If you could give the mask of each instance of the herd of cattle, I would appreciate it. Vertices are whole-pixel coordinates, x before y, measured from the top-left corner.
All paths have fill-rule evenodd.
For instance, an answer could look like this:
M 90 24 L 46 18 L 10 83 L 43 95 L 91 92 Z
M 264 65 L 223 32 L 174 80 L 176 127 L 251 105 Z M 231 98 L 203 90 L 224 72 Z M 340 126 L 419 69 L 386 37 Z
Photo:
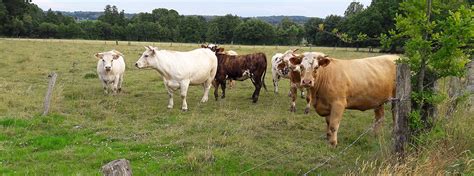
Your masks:
M 325 117 L 327 125 L 327 137 L 331 145 L 337 146 L 337 133 L 342 116 L 345 109 L 367 110 L 374 109 L 376 122 L 384 117 L 383 104 L 395 96 L 395 80 L 396 68 L 395 61 L 400 57 L 395 55 L 385 55 L 367 58 L 350 60 L 343 60 L 332 58 L 321 52 L 305 52 L 301 54 L 296 53 L 297 50 L 289 50 L 284 53 L 277 53 L 271 58 L 274 92 L 278 93 L 278 83 L 280 79 L 285 78 L 290 80 L 290 90 L 289 95 L 291 99 L 290 111 L 295 112 L 296 108 L 297 90 L 300 89 L 301 95 L 307 102 L 304 112 L 308 114 L 312 105 L 318 114 Z M 221 85 L 222 93 L 221 98 L 225 98 L 226 80 L 232 80 L 244 81 L 249 78 L 255 87 L 252 97 L 252 102 L 257 103 L 261 87 L 266 88 L 264 81 L 267 68 L 267 59 L 263 52 L 244 55 L 239 55 L 234 51 L 227 51 L 216 45 L 210 44 L 201 46 L 201 48 L 186 52 L 163 50 L 148 45 L 135 65 L 138 69 L 151 68 L 159 72 L 162 77 L 169 96 L 168 108 L 173 108 L 173 93 L 179 89 L 182 100 L 182 111 L 188 111 L 186 99 L 189 85 L 203 85 L 204 93 L 201 102 L 207 102 L 210 88 L 214 86 L 214 97 L 218 100 L 218 89 Z M 115 94 L 121 91 L 125 68 L 124 55 L 115 50 L 99 53 L 95 55 L 98 60 L 97 71 L 106 94 L 111 90 Z M 378 131 L 380 123 L 377 123 L 374 132 Z

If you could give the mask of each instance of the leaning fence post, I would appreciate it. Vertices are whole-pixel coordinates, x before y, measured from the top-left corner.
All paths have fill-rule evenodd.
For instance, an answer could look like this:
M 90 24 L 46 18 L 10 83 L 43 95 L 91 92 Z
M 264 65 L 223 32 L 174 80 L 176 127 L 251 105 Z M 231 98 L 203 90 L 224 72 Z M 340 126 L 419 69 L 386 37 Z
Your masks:
M 411 111 L 411 102 L 410 98 L 411 92 L 411 86 L 410 69 L 407 64 L 397 64 L 396 81 L 396 97 L 392 103 L 392 111 L 394 118 L 394 128 L 393 132 L 394 138 L 394 149 L 396 154 L 399 158 L 403 160 L 405 156 L 405 149 L 407 145 L 409 135 L 408 118 Z
M 48 114 L 49 111 L 51 98 L 54 86 L 56 81 L 57 75 L 54 71 L 47 76 L 50 78 L 48 88 L 44 102 L 44 110 L 42 115 L 44 116 Z

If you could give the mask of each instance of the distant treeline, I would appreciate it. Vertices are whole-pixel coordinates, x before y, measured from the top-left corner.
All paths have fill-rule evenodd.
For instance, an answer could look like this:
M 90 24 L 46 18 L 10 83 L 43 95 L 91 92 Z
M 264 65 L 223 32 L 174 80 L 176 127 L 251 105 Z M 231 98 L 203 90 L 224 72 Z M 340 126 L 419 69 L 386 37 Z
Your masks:
M 297 21 L 281 16 L 250 18 L 244 18 L 233 15 L 217 16 L 188 16 L 180 15 L 177 11 L 160 8 L 154 10 L 150 13 L 126 14 L 115 6 L 107 5 L 101 15 L 96 17 L 96 13 L 89 14 L 89 18 L 98 20 L 79 20 L 64 13 L 50 10 L 44 11 L 34 4 L 24 0 L 0 0 L 0 36 L 13 37 L 82 39 L 109 40 L 153 41 L 162 42 L 187 42 L 202 43 L 206 42 L 263 45 L 290 45 L 311 44 L 315 46 L 379 46 L 379 41 L 367 41 L 356 43 L 345 43 L 339 38 L 327 31 L 339 31 L 354 37 L 360 34 L 366 34 L 371 38 L 376 38 L 381 34 L 394 28 L 394 18 L 401 0 L 373 0 L 370 6 L 364 7 L 360 2 L 351 2 L 343 16 L 330 15 L 325 18 L 302 18 L 296 17 Z M 324 31 L 319 31 L 321 23 L 324 24 Z
M 269 23 L 273 25 L 278 25 L 283 19 L 288 18 L 292 21 L 302 25 L 307 22 L 310 18 L 311 17 L 301 16 L 284 16 L 281 15 L 277 16 L 261 16 L 253 17 L 262 20 Z M 64 11 L 57 11 L 59 12 L 66 16 L 70 16 L 75 18 L 75 19 L 79 21 L 88 20 L 96 20 L 101 16 L 105 13 L 104 12 L 86 11 L 76 11 L 72 12 Z M 205 21 L 209 21 L 218 16 L 212 15 L 213 16 L 207 15 L 201 15 L 207 20 Z M 124 13 L 125 17 L 129 19 L 130 19 L 137 14 L 135 13 Z M 240 18 L 244 19 L 244 16 Z M 194 16 L 192 15 L 187 15 L 190 16 Z

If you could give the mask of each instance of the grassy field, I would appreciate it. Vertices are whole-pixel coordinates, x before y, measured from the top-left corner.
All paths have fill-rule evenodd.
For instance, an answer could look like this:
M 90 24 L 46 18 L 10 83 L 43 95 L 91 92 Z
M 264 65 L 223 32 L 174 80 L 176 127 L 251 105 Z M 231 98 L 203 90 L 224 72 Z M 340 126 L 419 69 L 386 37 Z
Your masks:
M 276 52 L 284 52 L 289 47 L 261 46 L 223 46 L 242 54 L 265 51 L 269 63 L 265 80 L 269 92 L 262 91 L 258 103 L 251 103 L 252 86 L 249 80 L 237 83 L 236 87 L 228 91 L 226 99 L 217 101 L 211 96 L 210 101 L 204 104 L 198 103 L 203 93 L 201 86 L 190 87 L 188 95 L 189 112 L 180 112 L 181 99 L 175 96 L 175 109 L 167 110 L 167 94 L 161 78 L 157 72 L 152 70 L 137 70 L 133 65 L 149 43 L 121 43 L 97 41 L 11 40 L 0 39 L 0 174 L 15 175 L 33 174 L 44 175 L 99 175 L 101 166 L 114 159 L 125 158 L 130 160 L 134 174 L 139 175 L 162 174 L 238 174 L 269 160 L 268 162 L 246 173 L 249 174 L 291 174 L 301 174 L 339 152 L 353 141 L 373 123 L 373 111 L 346 111 L 339 131 L 339 147 L 331 148 L 325 140 L 325 120 L 313 111 L 308 115 L 303 115 L 304 99 L 298 99 L 297 113 L 289 113 L 288 80 L 280 81 L 280 95 L 273 94 L 270 59 Z M 326 175 L 338 175 L 354 168 L 357 161 L 375 159 L 387 154 L 390 148 L 391 122 L 390 106 L 386 106 L 385 125 L 380 137 L 376 137 L 371 133 L 365 136 L 345 153 L 314 172 Z M 104 95 L 99 81 L 95 73 L 97 60 L 92 56 L 97 52 L 108 51 L 112 48 L 124 53 L 127 65 L 122 94 L 115 96 Z M 53 96 L 51 115 L 45 117 L 40 115 L 48 81 L 47 74 L 53 71 L 59 74 Z M 357 52 L 352 49 L 312 48 L 311 51 L 321 51 L 335 58 L 350 59 L 379 55 L 379 53 Z M 150 43 L 163 49 L 186 51 L 197 48 L 199 44 Z M 301 51 L 310 51 L 308 47 Z

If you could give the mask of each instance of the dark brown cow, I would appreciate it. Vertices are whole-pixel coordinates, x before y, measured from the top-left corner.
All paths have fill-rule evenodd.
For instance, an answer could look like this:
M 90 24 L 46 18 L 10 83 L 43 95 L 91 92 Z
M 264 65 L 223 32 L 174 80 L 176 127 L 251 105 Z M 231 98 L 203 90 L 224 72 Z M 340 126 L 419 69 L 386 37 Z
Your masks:
M 257 53 L 245 55 L 229 55 L 224 52 L 224 48 L 217 48 L 215 51 L 218 61 L 218 66 L 214 84 L 215 90 L 214 94 L 216 99 L 218 99 L 218 89 L 220 84 L 222 90 L 222 94 L 221 98 L 225 98 L 226 80 L 235 80 L 242 81 L 250 78 L 255 88 L 252 99 L 255 104 L 258 100 L 259 94 L 262 87 L 267 90 L 266 86 L 264 82 L 264 78 L 266 74 L 267 62 L 265 53 Z

